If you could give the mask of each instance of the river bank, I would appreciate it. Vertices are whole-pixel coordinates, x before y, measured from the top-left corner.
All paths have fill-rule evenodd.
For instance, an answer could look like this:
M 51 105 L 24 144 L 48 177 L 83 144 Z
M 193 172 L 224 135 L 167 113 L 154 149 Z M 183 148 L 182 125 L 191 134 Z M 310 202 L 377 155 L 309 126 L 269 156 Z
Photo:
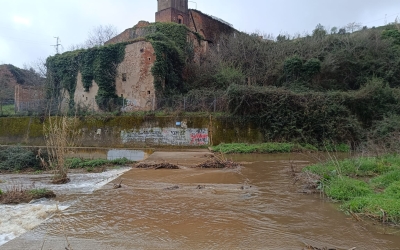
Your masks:
M 400 156 L 397 154 L 388 154 L 386 155 L 371 157 L 357 157 L 348 159 L 340 160 L 334 158 L 327 162 L 318 163 L 307 167 L 303 170 L 306 173 L 311 173 L 317 175 L 315 178 L 315 187 L 334 201 L 340 202 L 340 209 L 358 219 L 365 218 L 373 219 L 385 224 L 387 223 L 398 227 L 400 222 Z

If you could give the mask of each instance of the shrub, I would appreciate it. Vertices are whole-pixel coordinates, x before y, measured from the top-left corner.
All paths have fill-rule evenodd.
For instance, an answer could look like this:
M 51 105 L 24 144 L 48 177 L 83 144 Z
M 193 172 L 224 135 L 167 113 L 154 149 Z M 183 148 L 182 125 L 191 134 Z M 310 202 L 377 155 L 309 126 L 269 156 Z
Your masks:
M 23 148 L 19 146 L 15 146 L 13 147 L 9 147 L 4 149 L 0 149 L 0 170 L 11 171 L 19 171 L 28 168 L 38 168 L 40 165 L 40 161 L 36 158 L 35 154 L 32 150 L 27 148 Z
M 359 141 L 362 137 L 363 128 L 349 108 L 344 105 L 349 96 L 343 93 L 318 93 L 314 92 L 300 93 L 295 93 L 291 91 L 280 88 L 231 85 L 227 91 L 229 110 L 232 115 L 253 123 L 259 126 L 262 130 L 266 141 L 298 141 L 304 143 L 308 143 L 319 145 L 328 140 L 334 144 L 349 141 Z
M 243 73 L 238 69 L 232 67 L 226 66 L 222 66 L 221 68 L 215 76 L 216 84 L 218 88 L 225 88 L 232 84 L 243 84 L 245 81 L 245 77 Z
M 333 199 L 338 200 L 344 201 L 352 199 L 356 197 L 365 196 L 373 193 L 368 184 L 362 181 L 357 180 L 346 177 L 336 177 L 329 181 L 327 184 L 325 191 L 328 196 Z

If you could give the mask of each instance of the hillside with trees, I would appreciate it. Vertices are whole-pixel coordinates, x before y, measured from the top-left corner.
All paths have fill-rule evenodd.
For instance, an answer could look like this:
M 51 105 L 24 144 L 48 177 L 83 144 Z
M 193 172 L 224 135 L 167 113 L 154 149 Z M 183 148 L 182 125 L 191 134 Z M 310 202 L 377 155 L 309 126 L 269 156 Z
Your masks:
M 211 44 L 210 49 L 197 60 L 194 60 L 194 42 L 186 39 L 187 31 L 181 24 L 151 24 L 152 32 L 141 38 L 152 43 L 155 48 L 157 58 L 152 70 L 155 80 L 158 100 L 168 100 L 156 106 L 166 110 L 178 110 L 176 102 L 192 100 L 219 100 L 218 111 L 222 112 L 235 124 L 250 123 L 262 130 L 265 141 L 290 141 L 318 145 L 344 143 L 355 145 L 370 139 L 391 144 L 390 139 L 399 138 L 400 128 L 400 26 L 396 23 L 376 28 L 366 28 L 354 23 L 340 29 L 334 28 L 329 32 L 320 23 L 310 35 L 293 37 L 286 35 L 279 35 L 276 39 L 270 40 L 264 39 L 257 34 L 248 34 L 239 32 L 222 38 L 217 44 Z M 104 57 L 104 51 L 123 51 L 125 44 L 115 45 L 100 45 L 95 48 L 64 53 L 47 59 L 48 76 L 48 89 L 63 85 L 73 94 L 75 78 L 69 77 L 76 74 L 78 68 L 93 69 L 93 64 L 87 64 L 85 54 L 91 58 L 104 58 L 94 61 L 106 67 L 109 57 Z M 114 80 L 110 78 L 103 84 L 112 86 Z M 69 67 L 70 63 L 74 63 L 79 67 Z M 165 80 L 161 89 L 160 79 Z M 116 95 L 112 91 L 106 95 Z M 200 109 L 194 109 L 190 111 L 203 111 Z M 94 71 L 86 73 L 92 76 Z M 54 83 L 49 81 L 57 79 Z
M 214 95 L 217 93 L 226 99 L 229 114 L 241 121 L 251 121 L 263 130 L 266 141 L 297 141 L 315 144 L 321 144 L 327 141 L 336 143 L 343 142 L 355 144 L 372 137 L 379 140 L 393 138 L 393 134 L 400 132 L 400 36 L 399 25 L 394 24 L 383 27 L 357 30 L 341 29 L 337 33 L 334 28 L 329 35 L 322 25 L 318 25 L 311 35 L 295 38 L 279 35 L 275 41 L 261 39 L 258 35 L 237 34 L 235 38 L 227 37 L 219 43 L 219 51 L 213 50 L 203 58 L 201 64 L 192 63 L 186 68 L 187 94 L 194 96 Z

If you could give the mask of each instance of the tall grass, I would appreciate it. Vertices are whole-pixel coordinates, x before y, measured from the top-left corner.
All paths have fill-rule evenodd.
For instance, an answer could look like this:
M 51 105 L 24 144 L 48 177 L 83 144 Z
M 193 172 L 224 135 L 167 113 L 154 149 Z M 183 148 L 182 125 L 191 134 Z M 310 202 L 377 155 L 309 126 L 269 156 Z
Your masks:
M 327 184 L 325 191 L 326 194 L 333 199 L 338 200 L 345 201 L 350 200 L 356 197 L 364 196 L 373 193 L 372 188 L 365 182 L 346 177 L 337 177 L 330 180 Z
M 321 176 L 341 175 L 353 177 L 361 177 L 374 176 L 389 172 L 390 171 L 398 169 L 400 170 L 400 157 L 396 155 L 386 155 L 379 157 L 364 157 L 348 159 L 340 160 L 333 159 L 329 161 L 309 166 L 304 169 L 304 171 L 312 172 Z
M 320 163 L 305 168 L 304 171 L 313 173 L 320 176 L 320 186 L 328 197 L 334 200 L 344 202 L 340 208 L 348 212 L 361 214 L 371 218 L 377 219 L 385 223 L 400 223 L 400 155 L 394 154 L 375 157 L 362 157 L 351 159 L 347 159 L 339 161 L 333 160 L 326 163 Z

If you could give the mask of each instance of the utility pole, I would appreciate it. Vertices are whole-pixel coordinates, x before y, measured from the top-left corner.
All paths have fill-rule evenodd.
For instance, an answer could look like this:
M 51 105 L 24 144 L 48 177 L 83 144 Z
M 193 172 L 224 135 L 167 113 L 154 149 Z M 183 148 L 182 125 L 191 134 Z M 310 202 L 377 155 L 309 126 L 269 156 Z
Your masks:
M 191 1 L 187 1 L 195 4 L 196 4 L 195 10 L 196 8 L 197 10 L 197 2 Z
M 58 42 L 60 41 L 59 37 L 54 37 L 57 41 L 56 45 L 50 45 L 56 48 L 56 54 L 59 54 L 59 46 L 62 45 Z

